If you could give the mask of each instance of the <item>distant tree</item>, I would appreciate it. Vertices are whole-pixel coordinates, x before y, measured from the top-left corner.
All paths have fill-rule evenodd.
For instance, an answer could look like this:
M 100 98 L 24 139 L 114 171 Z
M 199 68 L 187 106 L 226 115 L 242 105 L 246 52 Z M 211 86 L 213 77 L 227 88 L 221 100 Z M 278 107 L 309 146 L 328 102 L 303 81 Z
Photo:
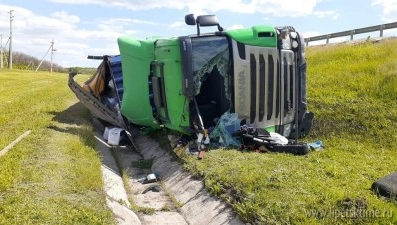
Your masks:
M 96 72 L 96 68 L 91 68 L 75 67 L 70 67 L 68 70 L 69 73 L 74 72 L 76 72 L 78 74 L 94 74 Z
M 41 60 L 27 54 L 19 52 L 13 52 L 13 67 L 17 69 L 36 70 L 37 66 L 39 65 Z M 96 69 L 97 68 L 89 68 L 75 67 L 65 68 L 55 63 L 52 64 L 53 70 L 54 72 L 67 73 L 74 72 L 86 74 L 91 74 L 95 73 Z M 41 71 L 50 71 L 51 69 L 51 62 L 44 60 L 41 65 L 39 69 Z M 5 58 L 7 59 L 8 57 L 8 53 L 6 50 L 5 54 Z M 5 63 L 8 63 L 7 62 L 5 59 Z

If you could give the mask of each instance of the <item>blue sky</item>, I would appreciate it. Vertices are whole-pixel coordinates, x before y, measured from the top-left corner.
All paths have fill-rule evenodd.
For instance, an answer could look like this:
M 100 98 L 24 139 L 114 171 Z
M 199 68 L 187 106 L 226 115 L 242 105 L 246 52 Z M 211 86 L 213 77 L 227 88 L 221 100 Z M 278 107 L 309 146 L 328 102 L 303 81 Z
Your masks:
M 125 35 L 132 35 L 138 38 L 144 38 L 152 36 L 178 36 L 196 33 L 195 27 L 184 25 L 184 15 L 191 13 L 196 15 L 213 14 L 217 15 L 220 25 L 226 29 L 232 29 L 262 24 L 294 26 L 304 37 L 308 37 L 397 21 L 397 0 L 240 0 L 184 0 L 90 0 L 0 0 L 0 34 L 2 34 L 4 47 L 8 39 L 10 30 L 9 15 L 8 11 L 13 10 L 13 51 L 23 52 L 41 59 L 49 49 L 51 40 L 55 41 L 54 63 L 66 67 L 73 66 L 96 67 L 100 62 L 86 59 L 87 55 L 118 54 L 117 37 Z M 385 31 L 385 36 L 397 36 L 397 29 Z M 335 42 L 346 40 L 350 37 L 331 40 Z M 378 33 L 364 35 L 375 37 Z M 45 59 L 50 60 L 49 53 Z

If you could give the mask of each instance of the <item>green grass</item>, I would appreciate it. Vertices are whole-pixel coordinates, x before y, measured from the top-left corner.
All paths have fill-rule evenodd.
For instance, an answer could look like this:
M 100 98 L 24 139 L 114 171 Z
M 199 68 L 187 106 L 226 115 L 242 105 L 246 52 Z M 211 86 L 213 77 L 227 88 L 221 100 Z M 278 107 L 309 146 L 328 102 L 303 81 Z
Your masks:
M 105 197 L 100 169 L 101 164 L 99 156 L 95 149 L 89 112 L 77 100 L 67 85 L 67 74 L 36 73 L 28 71 L 9 70 L 0 70 L 0 127 L 1 131 L 0 150 L 6 146 L 27 130 L 32 130 L 31 134 L 13 147 L 7 154 L 0 158 L 0 224 L 113 224 L 112 214 L 106 206 Z
M 132 164 L 132 166 L 137 168 L 144 169 L 151 169 L 153 163 L 153 159 L 149 159 L 147 160 L 133 161 Z
M 213 150 L 206 153 L 203 161 L 194 157 L 184 157 L 184 167 L 197 176 L 202 176 L 209 191 L 230 203 L 244 221 L 254 224 L 397 224 L 397 203 L 377 197 L 370 189 L 372 182 L 396 170 L 397 148 L 394 141 L 397 137 L 395 125 L 397 121 L 397 65 L 394 60 L 397 56 L 397 41 L 391 40 L 375 44 L 345 45 L 321 47 L 311 47 L 307 49 L 308 67 L 308 106 L 316 114 L 312 132 L 304 140 L 308 142 L 322 140 L 327 148 L 323 151 L 312 152 L 305 156 L 296 156 L 287 154 L 244 152 L 236 150 Z M 2 132 L 0 140 L 0 150 L 27 130 L 32 130 L 31 134 L 16 145 L 0 159 L 0 224 L 113 224 L 112 214 L 106 207 L 100 172 L 100 161 L 92 137 L 92 131 L 87 110 L 79 103 L 67 86 L 67 78 L 65 74 L 40 73 L 0 70 L 0 128 Z M 151 214 L 151 208 L 135 209 Z M 139 166 L 147 166 L 150 162 L 142 162 Z M 165 138 L 163 144 L 169 146 Z
M 397 148 L 396 144 L 397 132 L 397 67 L 396 60 L 397 56 L 396 39 L 375 44 L 367 43 L 356 45 L 344 45 L 320 47 L 311 47 L 307 49 L 308 70 L 307 77 L 309 109 L 315 113 L 314 127 L 305 141 L 322 140 L 326 147 L 324 151 L 311 152 L 306 156 L 296 156 L 287 154 L 243 152 L 236 150 L 214 150 L 207 152 L 203 160 L 198 160 L 194 157 L 185 157 L 185 168 L 196 175 L 203 176 L 207 187 L 213 195 L 220 196 L 232 205 L 242 219 L 253 224 L 397 224 L 397 205 L 395 201 L 388 201 L 378 197 L 370 189 L 372 183 L 379 178 L 396 171 Z

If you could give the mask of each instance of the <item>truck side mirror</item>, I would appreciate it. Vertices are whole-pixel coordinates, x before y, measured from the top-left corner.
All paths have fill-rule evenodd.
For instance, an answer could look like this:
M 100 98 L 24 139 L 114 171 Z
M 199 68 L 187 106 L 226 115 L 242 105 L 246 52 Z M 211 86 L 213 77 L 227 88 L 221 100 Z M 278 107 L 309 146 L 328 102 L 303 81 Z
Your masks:
M 194 15 L 195 14 L 189 14 L 185 16 L 185 23 L 188 25 L 196 25 L 196 21 Z
M 218 26 L 219 24 L 217 17 L 214 15 L 200 15 L 202 16 L 198 16 L 196 20 L 197 24 L 199 24 L 201 26 Z
M 223 31 L 223 29 L 219 24 L 217 17 L 214 15 L 200 15 L 202 16 L 198 16 L 196 20 L 197 26 L 197 32 L 199 36 L 200 34 L 200 27 L 215 26 L 219 27 L 218 28 L 218 31 Z

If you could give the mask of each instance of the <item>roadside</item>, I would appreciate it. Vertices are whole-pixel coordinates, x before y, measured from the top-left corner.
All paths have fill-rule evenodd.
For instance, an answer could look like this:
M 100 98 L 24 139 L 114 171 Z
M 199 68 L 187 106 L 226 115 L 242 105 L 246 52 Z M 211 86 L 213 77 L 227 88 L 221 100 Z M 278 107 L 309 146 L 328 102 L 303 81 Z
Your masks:
M 29 71 L 14 70 L 10 71 L 1 70 L 0 78 L 2 93 L 0 97 L 0 127 L 1 131 L 0 148 L 10 150 L 0 157 L 0 224 L 112 224 L 113 220 L 111 211 L 107 208 L 103 190 L 103 184 L 100 170 L 101 163 L 94 147 L 89 113 L 85 107 L 77 101 L 66 85 L 66 75 L 55 73 L 36 73 Z M 18 137 L 28 131 L 32 131 L 17 144 Z
M 175 161 L 170 154 L 160 147 L 156 141 L 147 136 L 139 136 L 135 137 L 136 144 L 141 152 L 138 152 L 126 146 L 122 147 L 114 147 L 107 144 L 102 138 L 101 132 L 104 128 L 98 130 L 98 123 L 94 122 L 97 131 L 94 136 L 98 139 L 97 144 L 103 158 L 102 163 L 102 169 L 105 187 L 108 198 L 108 205 L 113 210 L 118 224 L 171 225 L 192 225 L 211 224 L 215 225 L 222 224 L 244 224 L 227 204 L 218 199 L 211 197 L 206 190 L 202 181 L 194 179 L 189 173 L 184 172 L 179 162 Z M 143 178 L 150 174 L 156 174 L 158 179 L 147 183 L 143 182 Z M 124 187 L 122 184 L 124 180 Z

